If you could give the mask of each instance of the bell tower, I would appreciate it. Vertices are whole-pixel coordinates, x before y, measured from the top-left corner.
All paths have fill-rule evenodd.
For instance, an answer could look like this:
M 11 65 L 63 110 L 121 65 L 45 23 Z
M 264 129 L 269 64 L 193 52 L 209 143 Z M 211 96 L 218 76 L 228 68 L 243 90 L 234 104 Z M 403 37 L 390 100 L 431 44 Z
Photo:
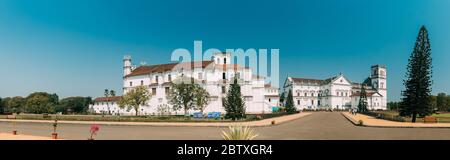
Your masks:
M 124 77 L 132 72 L 132 65 L 131 56 L 129 55 L 125 55 L 123 61 L 124 62 L 123 75 Z
M 372 85 L 375 89 L 380 90 L 386 90 L 387 87 L 386 82 L 386 66 L 384 65 L 375 65 L 371 67 L 371 75 Z
M 379 93 L 383 96 L 381 104 L 382 104 L 382 107 L 386 107 L 387 99 L 387 75 L 386 66 L 384 65 L 375 65 L 371 67 L 371 77 L 372 87 Z

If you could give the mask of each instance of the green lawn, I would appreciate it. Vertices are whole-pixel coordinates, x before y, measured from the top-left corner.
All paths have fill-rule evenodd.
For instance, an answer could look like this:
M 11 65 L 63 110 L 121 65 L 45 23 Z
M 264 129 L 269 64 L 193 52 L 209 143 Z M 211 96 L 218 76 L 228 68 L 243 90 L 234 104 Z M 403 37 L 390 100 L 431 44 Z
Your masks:
M 99 115 L 49 115 L 49 117 L 45 117 L 41 114 L 21 114 L 16 116 L 16 119 L 35 120 L 53 120 L 57 117 L 58 120 L 79 121 L 104 121 L 127 122 L 230 122 L 233 120 L 220 118 L 215 119 L 211 118 L 200 118 L 186 117 L 182 115 L 160 116 L 121 116 L 103 115 L 105 116 Z M 244 119 L 238 121 L 251 121 L 264 119 L 276 117 L 286 115 L 284 112 L 279 114 L 266 114 L 262 115 L 250 114 Z M 0 119 L 5 119 L 8 117 L 5 115 L 0 115 Z
M 433 114 L 432 116 L 439 118 L 450 118 L 450 113 L 442 113 L 438 114 Z
M 430 115 L 437 118 L 439 123 L 450 123 L 450 112 L 446 112 L 448 113 L 443 113 Z M 392 118 L 397 116 L 398 118 L 398 112 L 396 111 L 373 111 L 376 113 L 380 113 L 386 115 L 385 117 L 387 117 L 384 119 L 392 120 Z M 403 120 L 407 122 L 411 121 L 411 118 L 409 117 L 403 117 Z M 417 120 L 419 122 L 423 121 L 423 119 L 422 117 L 418 117 Z

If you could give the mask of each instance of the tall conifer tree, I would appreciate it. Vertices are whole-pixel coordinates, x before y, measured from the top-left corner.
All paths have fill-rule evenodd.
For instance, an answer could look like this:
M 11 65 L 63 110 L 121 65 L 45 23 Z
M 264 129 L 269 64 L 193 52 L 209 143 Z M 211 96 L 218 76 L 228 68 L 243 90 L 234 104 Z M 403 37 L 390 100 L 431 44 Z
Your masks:
M 295 108 L 293 99 L 292 90 L 289 90 L 288 95 L 286 100 L 286 104 L 285 106 L 286 112 L 290 113 L 294 113 L 296 112 L 296 108 Z
M 361 84 L 360 99 L 359 98 L 358 111 L 361 113 L 366 113 L 368 111 L 367 106 L 367 94 L 365 89 L 365 85 L 363 84 Z
M 227 97 L 224 99 L 223 104 L 224 107 L 226 112 L 226 118 L 230 118 L 234 120 L 238 119 L 245 118 L 245 103 L 242 97 L 240 85 L 239 86 L 238 81 L 235 77 L 233 84 L 230 84 L 230 88 L 227 93 Z
M 409 62 L 407 66 L 407 71 L 404 82 L 405 89 L 402 93 L 402 102 L 400 106 L 399 113 L 402 116 L 412 116 L 412 122 L 416 121 L 417 116 L 423 116 L 430 115 L 432 112 L 431 102 L 430 101 L 432 79 L 432 63 L 430 42 L 428 36 L 428 32 L 424 25 L 422 26 L 419 32 L 415 45 L 414 49 L 409 59 Z

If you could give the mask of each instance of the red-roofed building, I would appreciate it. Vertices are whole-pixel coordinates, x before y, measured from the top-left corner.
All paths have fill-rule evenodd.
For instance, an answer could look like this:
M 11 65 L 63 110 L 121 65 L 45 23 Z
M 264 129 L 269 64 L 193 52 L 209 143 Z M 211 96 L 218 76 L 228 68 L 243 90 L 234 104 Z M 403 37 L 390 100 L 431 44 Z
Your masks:
M 140 107 L 140 114 L 143 115 L 157 114 L 157 106 L 166 105 L 170 106 L 167 99 L 167 95 L 172 83 L 181 77 L 189 77 L 194 79 L 194 81 L 207 90 L 211 96 L 210 99 L 210 104 L 206 107 L 205 112 L 225 112 L 222 105 L 222 98 L 225 98 L 229 85 L 236 77 L 241 87 L 241 93 L 245 101 L 247 113 L 271 113 L 274 106 L 278 106 L 279 101 L 278 88 L 266 84 L 265 77 L 254 75 L 252 69 L 248 67 L 230 63 L 232 56 L 228 53 L 215 53 L 211 59 L 212 60 L 189 62 L 173 63 L 150 65 L 133 66 L 131 60 L 131 56 L 125 56 L 124 60 L 123 81 L 123 95 L 137 86 L 143 86 L 147 87 L 152 96 L 146 105 Z M 118 113 L 134 115 L 134 110 L 124 111 L 113 105 L 110 109 Z M 105 107 L 100 107 L 100 105 L 93 105 L 94 110 L 99 113 L 103 112 Z M 182 114 L 182 111 L 172 111 L 172 114 Z M 198 111 L 190 110 L 190 114 Z M 103 98 L 97 98 L 100 100 L 106 100 Z

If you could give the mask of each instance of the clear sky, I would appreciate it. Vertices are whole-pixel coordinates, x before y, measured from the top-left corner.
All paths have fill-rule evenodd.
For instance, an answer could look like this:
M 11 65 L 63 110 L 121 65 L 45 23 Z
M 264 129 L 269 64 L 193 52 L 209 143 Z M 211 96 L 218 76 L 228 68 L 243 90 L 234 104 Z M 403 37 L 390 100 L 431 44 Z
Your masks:
M 0 0 L 0 97 L 13 96 L 25 96 L 34 91 L 43 91 L 57 94 L 61 97 L 74 96 L 101 96 L 105 87 L 120 92 L 122 84 L 122 59 L 124 54 L 132 54 L 134 62 L 144 61 L 150 64 L 169 62 L 171 53 L 175 48 L 187 48 L 192 49 L 194 40 L 203 40 L 203 48 L 217 48 L 223 50 L 229 48 L 280 48 L 280 82 L 284 81 L 286 75 L 311 78 L 328 78 L 341 72 L 353 81 L 361 81 L 369 75 L 370 66 L 374 64 L 386 64 L 388 71 L 388 92 L 390 100 L 399 100 L 408 57 L 411 53 L 420 25 L 426 25 L 430 33 L 434 71 L 433 93 L 442 92 L 450 93 L 450 55 L 450 0 L 299 0 L 267 1 L 263 0 L 253 1 L 231 0 L 216 1 L 204 0 L 197 1 L 169 0 L 161 1 L 137 0 Z

